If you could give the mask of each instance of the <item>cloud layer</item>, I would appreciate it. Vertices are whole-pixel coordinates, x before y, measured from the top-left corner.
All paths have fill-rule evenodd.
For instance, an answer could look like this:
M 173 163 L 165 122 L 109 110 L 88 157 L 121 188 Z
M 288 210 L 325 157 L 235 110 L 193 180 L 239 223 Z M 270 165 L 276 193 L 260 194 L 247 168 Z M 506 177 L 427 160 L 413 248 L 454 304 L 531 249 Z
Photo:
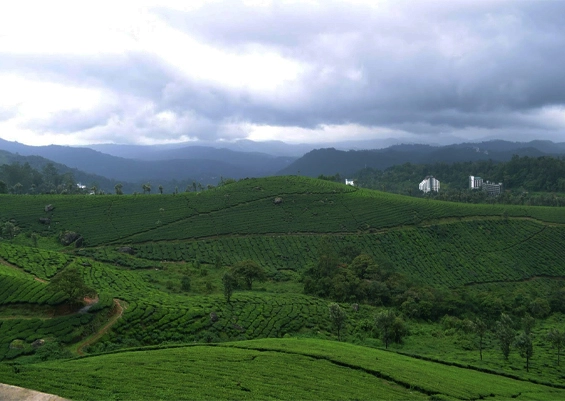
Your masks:
M 561 79 L 565 65 L 565 1 L 413 1 L 318 1 L 302 2 L 229 0 L 194 3 L 187 9 L 182 2 L 101 2 L 89 8 L 75 2 L 19 2 L 0 6 L 0 137 L 31 144 L 154 143 L 194 140 L 277 139 L 293 142 L 313 142 L 396 137 L 431 140 L 453 136 L 468 140 L 497 137 L 520 140 L 537 138 L 565 140 L 565 80 Z

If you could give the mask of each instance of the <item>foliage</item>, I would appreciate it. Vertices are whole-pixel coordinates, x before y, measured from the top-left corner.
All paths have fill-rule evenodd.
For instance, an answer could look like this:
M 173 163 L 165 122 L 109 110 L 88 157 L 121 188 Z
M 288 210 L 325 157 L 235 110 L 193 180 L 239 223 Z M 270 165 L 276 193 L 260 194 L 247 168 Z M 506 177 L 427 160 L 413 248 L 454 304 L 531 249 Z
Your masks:
M 539 157 L 515 156 L 507 162 L 480 161 L 448 163 L 416 164 L 408 163 L 391 167 L 383 171 L 366 168 L 355 174 L 360 185 L 364 187 L 415 196 L 422 196 L 417 186 L 423 177 L 430 175 L 437 177 L 441 181 L 442 189 L 439 194 L 429 194 L 432 198 L 456 202 L 475 203 L 494 203 L 530 205 L 565 206 L 565 196 L 557 196 L 553 194 L 536 194 L 536 192 L 565 192 L 565 159 L 545 156 Z M 493 182 L 502 182 L 505 189 L 509 190 L 502 195 L 494 198 L 487 195 L 484 191 L 468 189 L 468 179 L 469 175 L 480 176 Z
M 556 350 L 557 356 L 557 365 L 560 366 L 560 357 L 561 349 L 565 343 L 565 331 L 560 330 L 556 328 L 553 328 L 548 331 L 547 335 L 547 339 Z
M 85 297 L 94 295 L 96 292 L 85 284 L 82 276 L 76 268 L 69 267 L 65 269 L 52 278 L 48 286 L 49 290 L 56 292 L 60 292 L 64 293 L 69 303 L 73 303 L 81 301 Z
M 496 335 L 498 339 L 501 351 L 505 359 L 508 360 L 510 352 L 511 345 L 513 344 L 515 337 L 515 332 L 513 328 L 513 324 L 512 320 L 509 315 L 503 313 L 500 317 L 500 320 L 496 322 Z
M 266 275 L 264 269 L 254 261 L 249 259 L 237 263 L 233 266 L 232 271 L 233 276 L 239 281 L 241 281 L 247 289 L 251 290 L 253 281 L 266 281 Z
M 488 327 L 486 323 L 481 319 L 477 317 L 473 322 L 471 322 L 470 328 L 477 336 L 479 340 L 479 344 L 480 358 L 481 362 L 483 359 L 483 353 L 484 339 L 486 334 L 488 330 Z
M 184 275 L 181 280 L 181 290 L 185 292 L 186 292 L 190 291 L 191 287 L 191 281 L 189 276 L 188 275 Z
M 516 342 L 515 344 L 520 354 L 520 356 L 526 359 L 526 371 L 529 372 L 529 364 L 530 360 L 533 355 L 533 344 L 531 334 L 523 332 L 516 338 Z
M 347 316 L 344 310 L 340 306 L 339 304 L 335 303 L 330 303 L 328 307 L 329 313 L 329 317 L 333 325 L 336 329 L 339 341 L 341 341 L 341 331 L 343 328 L 347 319 Z
M 375 319 L 375 323 L 377 330 L 381 333 L 381 338 L 387 349 L 390 342 L 402 343 L 403 339 L 408 333 L 408 331 L 402 319 L 396 315 L 395 311 L 391 309 L 387 309 L 376 314 Z
M 229 271 L 228 271 L 223 274 L 222 279 L 224 297 L 225 297 L 227 303 L 229 303 L 235 287 L 237 283 L 237 281 L 233 274 Z

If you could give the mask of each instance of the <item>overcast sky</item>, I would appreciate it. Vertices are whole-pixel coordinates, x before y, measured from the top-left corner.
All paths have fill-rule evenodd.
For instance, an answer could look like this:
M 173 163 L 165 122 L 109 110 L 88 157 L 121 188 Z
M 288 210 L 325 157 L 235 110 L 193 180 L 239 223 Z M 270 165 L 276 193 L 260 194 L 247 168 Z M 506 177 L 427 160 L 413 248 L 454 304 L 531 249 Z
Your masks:
M 453 1 L 329 1 L 236 1 L 117 1 L 17 1 L 0 2 L 0 138 L 36 145 L 59 144 L 126 143 L 148 144 L 199 140 L 281 140 L 294 143 L 382 138 L 431 139 L 440 143 L 458 138 L 468 140 L 500 138 L 515 140 L 542 139 L 565 141 L 565 1 Z

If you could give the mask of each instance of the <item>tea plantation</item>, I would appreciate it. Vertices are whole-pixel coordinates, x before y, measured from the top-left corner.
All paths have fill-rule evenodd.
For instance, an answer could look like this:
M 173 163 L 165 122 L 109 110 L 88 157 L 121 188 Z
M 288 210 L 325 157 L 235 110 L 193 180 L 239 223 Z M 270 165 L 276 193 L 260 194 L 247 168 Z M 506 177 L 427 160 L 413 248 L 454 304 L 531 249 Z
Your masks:
M 76 399 L 398 399 L 563 398 L 561 367 L 555 364 L 553 347 L 544 339 L 551 328 L 565 328 L 565 280 L 565 208 L 456 204 L 371 191 L 320 180 L 294 176 L 244 180 L 201 192 L 164 195 L 0 195 L 0 225 L 12 224 L 16 231 L 0 239 L 0 381 Z M 527 373 L 515 348 L 508 361 L 499 353 L 494 326 L 501 312 L 513 315 L 517 333 L 522 319 L 529 312 L 538 320 L 532 331 L 536 349 Z M 98 294 L 92 306 L 79 311 L 82 305 L 71 305 L 63 292 L 50 290 L 50 281 L 72 269 Z M 406 338 L 384 351 L 382 337 L 373 317 L 385 307 L 394 307 L 407 325 Z M 256 280 L 250 289 L 240 283 L 227 302 L 224 274 L 239 262 L 253 260 L 263 269 L 266 280 Z M 306 291 L 305 284 L 328 252 L 335 254 L 337 271 L 323 283 L 332 291 L 318 294 Z M 486 360 L 478 360 L 477 336 L 465 328 L 475 317 L 483 317 L 491 327 L 484 340 Z M 375 275 L 350 279 L 357 255 L 367 255 L 375 264 Z M 339 341 L 327 307 L 336 297 L 347 317 Z M 71 232 L 74 236 L 69 246 L 61 243 Z M 78 349 L 92 356 L 75 358 Z M 365 293 L 346 286 L 352 282 Z

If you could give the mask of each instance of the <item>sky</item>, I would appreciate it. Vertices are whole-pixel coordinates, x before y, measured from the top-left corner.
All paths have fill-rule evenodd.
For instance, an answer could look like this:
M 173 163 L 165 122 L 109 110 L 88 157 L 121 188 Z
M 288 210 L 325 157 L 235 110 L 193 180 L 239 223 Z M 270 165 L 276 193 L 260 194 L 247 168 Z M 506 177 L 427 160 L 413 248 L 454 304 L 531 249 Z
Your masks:
M 219 143 L 247 138 L 256 141 L 279 140 L 291 143 L 313 143 L 394 138 L 412 142 L 445 143 L 499 138 L 518 141 L 540 139 L 565 142 L 565 0 L 532 0 L 338 1 L 199 0 L 73 1 L 20 1 L 0 2 L 0 138 L 32 145 L 80 145 L 102 143 L 147 144 L 208 141 Z

